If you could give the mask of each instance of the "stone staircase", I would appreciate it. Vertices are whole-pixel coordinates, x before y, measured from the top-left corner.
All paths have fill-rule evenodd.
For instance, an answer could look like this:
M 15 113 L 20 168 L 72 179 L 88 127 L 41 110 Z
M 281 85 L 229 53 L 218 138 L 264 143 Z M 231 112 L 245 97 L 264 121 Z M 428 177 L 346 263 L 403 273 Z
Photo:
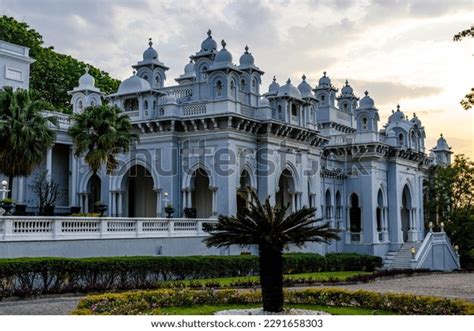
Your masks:
M 411 248 L 415 247 L 417 253 L 422 243 L 421 241 L 419 242 L 411 242 L 403 244 L 398 251 L 389 251 L 383 260 L 383 269 L 411 269 L 410 261 L 412 257 Z

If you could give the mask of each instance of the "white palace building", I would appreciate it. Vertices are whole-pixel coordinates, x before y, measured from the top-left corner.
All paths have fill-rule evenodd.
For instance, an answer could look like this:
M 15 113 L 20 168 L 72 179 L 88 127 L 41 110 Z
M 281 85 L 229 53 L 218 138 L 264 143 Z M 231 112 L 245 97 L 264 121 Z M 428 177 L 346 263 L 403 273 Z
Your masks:
M 270 197 L 272 203 L 291 206 L 292 211 L 307 205 L 317 208 L 317 215 L 341 230 L 341 240 L 330 244 L 309 244 L 302 250 L 323 254 L 330 252 L 355 252 L 385 257 L 386 267 L 453 269 L 459 266 L 458 257 L 444 231 L 434 232 L 425 226 L 423 210 L 424 186 L 428 168 L 435 164 L 449 164 L 452 152 L 442 135 L 429 155 L 425 143 L 425 131 L 421 121 L 415 114 L 409 118 L 398 105 L 384 125 L 380 124 L 379 110 L 368 92 L 361 97 L 355 95 L 348 81 L 340 89 L 334 86 L 327 72 L 312 86 L 305 75 L 296 85 L 289 79 L 279 82 L 274 78 L 268 89 L 261 91 L 262 71 L 247 46 L 236 64 L 224 41 L 218 46 L 210 31 L 173 85 L 165 86 L 168 68 L 161 60 L 151 41 L 142 58 L 133 67 L 133 75 L 121 83 L 116 93 L 105 95 L 95 86 L 94 78 L 86 71 L 70 94 L 73 112 L 78 113 L 87 107 L 107 102 L 119 107 L 128 114 L 140 138 L 127 155 L 121 155 L 119 168 L 109 176 L 104 170 L 94 176 L 82 158 L 74 158 L 72 139 L 66 134 L 70 124 L 69 114 L 58 114 L 57 139 L 45 156 L 44 161 L 29 178 L 15 178 L 13 197 L 17 202 L 26 204 L 29 216 L 2 216 L 0 223 L 0 256 L 70 256 L 239 254 L 243 249 L 237 247 L 225 250 L 209 249 L 202 244 L 202 223 L 215 222 L 219 214 L 232 215 L 247 205 L 247 196 L 241 192 L 248 187 L 257 191 L 260 198 Z M 0 41 L 1 84 L 27 88 L 30 59 L 26 48 Z M 36 216 L 38 201 L 30 187 L 38 173 L 45 169 L 60 186 L 62 194 L 56 204 L 56 216 L 44 217 Z M 108 205 L 108 217 L 69 217 L 71 206 L 79 206 L 82 213 L 91 212 L 97 200 Z M 166 218 L 165 207 L 170 202 L 174 209 L 173 218 Z

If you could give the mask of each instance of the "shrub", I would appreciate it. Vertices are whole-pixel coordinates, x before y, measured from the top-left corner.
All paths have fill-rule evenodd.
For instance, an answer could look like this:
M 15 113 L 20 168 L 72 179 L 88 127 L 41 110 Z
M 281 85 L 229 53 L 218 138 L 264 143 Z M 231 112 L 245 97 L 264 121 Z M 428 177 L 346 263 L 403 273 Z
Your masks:
M 261 291 L 240 292 L 234 290 L 206 291 L 184 290 L 167 290 L 125 292 L 121 294 L 106 294 L 86 297 L 82 299 L 73 314 L 98 314 L 111 315 L 120 314 L 127 315 L 156 313 L 161 307 L 207 305 L 236 304 L 253 304 L 261 302 Z M 350 291 L 338 289 L 310 289 L 299 291 L 285 291 L 285 304 L 302 304 L 332 306 L 358 307 L 381 310 L 389 310 L 400 314 L 413 315 L 441 315 L 474 314 L 474 304 L 465 301 L 406 294 L 387 294 L 365 291 Z
M 69 258 L 55 258 L 51 257 L 37 258 L 0 259 L 0 298 L 11 296 L 25 296 L 73 292 L 110 291 L 136 289 L 150 289 L 162 287 L 162 281 L 172 280 L 177 281 L 210 278 L 249 276 L 258 274 L 258 260 L 256 256 L 242 255 L 244 256 L 203 256 L 169 257 L 164 256 L 154 257 L 120 257 L 86 258 L 75 259 Z M 336 254 L 338 261 L 344 261 L 343 265 L 337 266 L 334 261 L 334 257 L 325 258 L 317 254 L 303 253 L 284 255 L 284 273 L 297 273 L 327 271 L 329 265 L 338 270 L 355 270 L 355 266 L 363 270 L 373 270 L 378 258 L 367 256 Z M 185 284 L 173 283 L 173 284 L 184 288 Z

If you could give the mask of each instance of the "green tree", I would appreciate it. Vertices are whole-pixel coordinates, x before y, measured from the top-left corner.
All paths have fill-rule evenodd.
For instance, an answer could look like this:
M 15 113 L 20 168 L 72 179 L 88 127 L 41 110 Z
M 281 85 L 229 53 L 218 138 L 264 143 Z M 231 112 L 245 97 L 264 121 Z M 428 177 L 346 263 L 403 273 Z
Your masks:
M 85 160 L 95 174 L 104 163 L 108 173 L 115 169 L 118 165 L 116 158 L 117 154 L 128 152 L 132 141 L 138 139 L 138 135 L 132 132 L 132 126 L 129 117 L 125 114 L 116 106 L 103 105 L 87 108 L 81 113 L 72 115 L 73 124 L 68 131 L 73 140 L 76 156 L 81 156 L 85 154 Z
M 471 88 L 471 91 L 467 93 L 464 97 L 460 102 L 460 103 L 465 110 L 467 110 L 473 107 L 474 105 L 474 88 Z M 456 41 L 460 41 L 465 38 L 468 37 L 474 37 L 474 26 L 471 26 L 471 28 L 459 32 L 453 36 L 453 40 Z
M 30 28 L 27 23 L 19 22 L 12 17 L 2 16 L 0 19 L 0 39 L 9 42 L 22 45 L 30 48 L 30 56 L 36 60 L 31 66 L 30 88 L 36 91 L 43 100 L 49 102 L 59 111 L 70 111 L 70 97 L 66 92 L 71 90 L 77 85 L 79 77 L 84 73 L 87 64 L 70 56 L 61 54 L 54 51 L 53 47 L 43 47 L 43 42 L 42 37 L 38 32 Z M 116 91 L 121 82 L 110 77 L 109 74 L 93 66 L 89 65 L 89 72 L 96 80 L 96 84 L 104 93 L 109 94 Z
M 259 251 L 260 280 L 262 291 L 263 310 L 271 312 L 280 312 L 283 308 L 283 265 L 282 252 L 287 245 L 293 244 L 299 247 L 303 246 L 306 242 L 328 242 L 333 239 L 338 240 L 337 230 L 330 228 L 329 224 L 319 224 L 320 220 L 314 220 L 315 209 L 306 207 L 287 215 L 287 211 L 289 207 L 271 206 L 268 197 L 262 205 L 255 192 L 251 191 L 252 201 L 247 208 L 242 208 L 235 216 L 219 216 L 218 224 L 204 229 L 211 234 L 204 241 L 207 246 L 227 247 L 231 245 L 247 246 L 252 245 L 258 245 Z
M 438 226 L 440 222 L 444 222 L 446 231 L 452 242 L 460 248 L 461 263 L 463 267 L 474 267 L 474 163 L 468 158 L 461 154 L 455 156 L 454 161 L 451 165 L 445 166 L 438 166 L 431 169 L 429 180 L 426 187 L 428 200 L 425 203 L 425 211 L 427 214 L 427 221 L 431 221 Z
M 20 89 L 15 91 L 11 87 L 6 87 L 0 93 L 0 142 L 0 172 L 8 176 L 10 185 L 13 186 L 13 179 L 17 176 L 26 176 L 30 175 L 33 169 L 42 161 L 47 150 L 53 143 L 55 138 L 55 133 L 50 126 L 50 124 L 56 125 L 57 121 L 55 117 L 45 116 L 41 112 L 45 105 L 43 101 L 32 101 L 30 95 L 29 91 Z M 11 188 L 9 195 L 11 197 Z

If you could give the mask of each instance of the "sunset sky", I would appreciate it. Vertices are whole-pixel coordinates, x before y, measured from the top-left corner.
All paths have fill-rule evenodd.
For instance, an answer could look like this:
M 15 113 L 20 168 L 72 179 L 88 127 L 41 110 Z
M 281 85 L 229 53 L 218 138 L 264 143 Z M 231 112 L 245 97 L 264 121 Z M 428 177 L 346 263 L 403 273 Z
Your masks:
M 77 1 L 0 0 L 0 12 L 26 22 L 43 35 L 46 47 L 52 45 L 59 52 L 71 55 L 109 72 L 115 78 L 124 79 L 132 74 L 131 66 L 141 59 L 151 36 L 160 59 L 169 67 L 167 85 L 174 84 L 174 78 L 181 74 L 189 56 L 199 50 L 208 29 L 212 30 L 215 41 L 225 40 L 236 64 L 247 43 L 258 66 L 265 72 L 262 90 L 266 91 L 274 74 L 281 84 L 289 77 L 295 85 L 300 84 L 302 73 L 306 74 L 309 83 L 314 86 L 326 70 L 334 85 L 340 88 L 347 77 L 359 97 L 368 89 L 380 112 L 382 127 L 391 111 L 399 102 L 402 111 L 411 118 L 414 111 L 424 124 L 427 134 L 427 147 L 433 147 L 440 133 L 444 134 L 455 153 L 464 153 L 474 159 L 474 110 L 464 111 L 458 103 L 474 84 L 474 39 L 452 42 L 453 34 L 472 26 L 474 14 L 472 1 L 385 1 L 381 0 L 353 1 L 348 0 L 322 1 L 110 1 L 85 0 Z

